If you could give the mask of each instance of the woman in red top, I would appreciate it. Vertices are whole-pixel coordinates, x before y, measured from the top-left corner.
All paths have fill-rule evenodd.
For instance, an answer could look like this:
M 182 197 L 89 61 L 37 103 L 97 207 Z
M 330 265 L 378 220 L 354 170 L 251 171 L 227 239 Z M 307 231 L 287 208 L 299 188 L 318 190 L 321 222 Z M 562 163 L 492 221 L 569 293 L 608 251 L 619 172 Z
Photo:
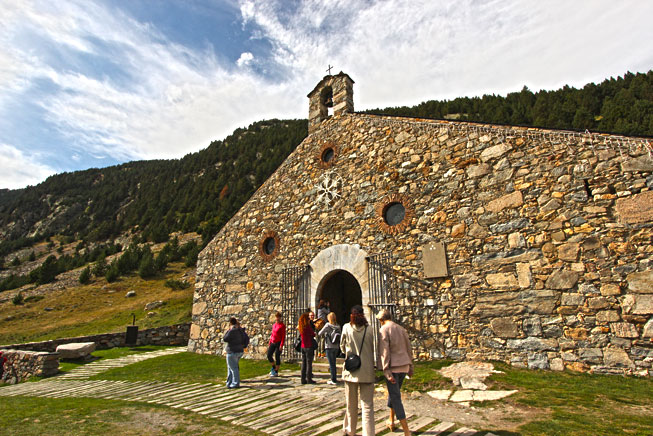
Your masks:
M 286 329 L 285 325 L 282 321 L 282 314 L 279 312 L 275 313 L 276 321 L 272 328 L 272 331 L 267 352 L 267 360 L 273 365 L 269 376 L 274 377 L 278 376 L 278 371 L 280 366 L 281 360 L 280 358 L 284 343 L 285 343 Z
M 300 316 L 298 328 L 301 336 L 301 351 L 302 355 L 301 376 L 301 384 L 313 384 L 317 383 L 313 379 L 312 365 L 314 358 L 313 338 L 315 337 L 315 332 L 311 324 L 308 313 L 305 313 Z

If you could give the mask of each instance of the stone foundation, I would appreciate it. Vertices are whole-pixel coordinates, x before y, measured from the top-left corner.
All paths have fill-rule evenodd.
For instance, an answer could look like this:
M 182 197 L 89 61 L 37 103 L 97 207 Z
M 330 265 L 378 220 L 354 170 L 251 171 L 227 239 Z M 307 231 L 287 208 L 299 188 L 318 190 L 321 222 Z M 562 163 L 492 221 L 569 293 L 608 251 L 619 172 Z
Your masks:
M 9 384 L 15 384 L 26 380 L 33 376 L 46 377 L 54 375 L 58 373 L 59 361 L 59 354 L 55 353 L 32 351 L 24 351 L 9 349 L 3 351 L 3 355 L 7 360 L 4 364 L 2 377 L 0 381 Z
M 59 345 L 71 343 L 94 342 L 96 345 L 96 349 L 106 349 L 125 346 L 125 332 L 120 333 L 112 333 L 78 337 L 70 338 L 64 338 L 40 342 L 35 342 L 22 344 L 2 345 L 0 349 L 29 350 L 33 351 L 54 352 Z M 189 323 L 175 325 L 141 330 L 138 333 L 137 345 L 159 345 L 164 346 L 187 345 L 189 337 L 190 325 Z

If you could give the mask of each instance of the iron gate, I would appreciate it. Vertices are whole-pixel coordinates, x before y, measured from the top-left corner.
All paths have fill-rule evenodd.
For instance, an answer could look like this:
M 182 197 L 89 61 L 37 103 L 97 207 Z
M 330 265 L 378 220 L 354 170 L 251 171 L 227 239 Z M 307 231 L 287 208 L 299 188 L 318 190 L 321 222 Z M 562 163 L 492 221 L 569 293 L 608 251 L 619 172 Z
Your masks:
M 372 255 L 367 258 L 368 262 L 369 306 L 372 311 L 372 316 L 370 321 L 373 331 L 375 356 L 377 357 L 377 367 L 381 367 L 378 352 L 378 338 L 380 325 L 376 317 L 377 313 L 383 309 L 387 309 L 392 315 L 394 320 L 396 318 L 397 306 L 396 302 L 397 288 L 397 282 L 392 265 L 392 257 L 390 253 L 379 253 L 381 254 Z
M 301 314 L 310 308 L 309 296 L 310 292 L 310 265 L 300 266 L 287 268 L 282 271 L 282 283 L 281 287 L 282 307 L 282 311 L 286 326 L 286 339 L 283 351 L 283 358 L 287 361 L 295 360 L 301 356 L 295 351 L 293 346 L 295 339 L 298 335 L 297 327 L 299 318 Z

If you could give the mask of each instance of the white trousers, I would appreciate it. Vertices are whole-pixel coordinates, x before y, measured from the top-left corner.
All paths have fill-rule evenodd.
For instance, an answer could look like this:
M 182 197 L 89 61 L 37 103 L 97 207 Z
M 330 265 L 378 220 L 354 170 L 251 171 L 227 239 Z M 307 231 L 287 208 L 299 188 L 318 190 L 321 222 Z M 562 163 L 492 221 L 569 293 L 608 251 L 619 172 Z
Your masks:
M 374 383 L 365 383 L 345 382 L 345 389 L 346 411 L 343 423 L 343 431 L 350 435 L 354 435 L 358 422 L 358 407 L 359 395 L 362 412 L 362 422 L 363 436 L 374 436 L 374 408 L 373 404 L 374 392 Z

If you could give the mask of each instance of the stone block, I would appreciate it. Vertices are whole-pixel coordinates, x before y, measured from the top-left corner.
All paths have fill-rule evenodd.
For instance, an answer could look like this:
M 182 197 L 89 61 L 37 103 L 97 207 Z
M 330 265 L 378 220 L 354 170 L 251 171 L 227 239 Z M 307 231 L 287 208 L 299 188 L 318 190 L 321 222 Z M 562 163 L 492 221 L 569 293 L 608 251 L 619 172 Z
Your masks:
M 643 326 L 642 338 L 653 338 L 653 318 L 652 318 L 648 320 L 648 322 Z
M 653 294 L 628 294 L 621 301 L 622 313 L 626 314 L 641 315 L 648 315 L 653 314 Z
M 518 281 L 519 286 L 523 289 L 531 287 L 532 283 L 532 275 L 530 267 L 530 264 L 526 263 L 517 263 L 516 266 Z
M 560 358 L 552 358 L 550 362 L 550 369 L 554 371 L 564 371 L 564 364 L 562 359 Z
M 523 197 L 521 191 L 515 191 L 511 193 L 491 201 L 486 205 L 486 210 L 496 213 L 504 209 L 509 208 L 515 208 L 523 205 Z
M 580 348 L 578 351 L 579 359 L 583 362 L 590 364 L 601 364 L 603 357 L 603 351 L 599 348 Z
M 57 346 L 56 351 L 60 356 L 61 359 L 78 359 L 87 357 L 91 353 L 96 350 L 96 346 L 95 342 L 86 342 L 84 343 L 72 343 L 64 344 Z
M 563 244 L 559 246 L 557 250 L 558 258 L 565 261 L 574 262 L 578 261 L 578 257 L 580 250 L 580 245 L 577 243 L 566 243 L 568 244 Z
M 627 198 L 618 198 L 615 205 L 615 211 L 619 221 L 623 223 L 633 224 L 638 223 L 645 223 L 653 221 L 653 191 L 649 190 L 632 196 Z
M 556 349 L 559 343 L 554 339 L 544 339 L 533 337 L 529 337 L 524 339 L 509 339 L 507 342 L 507 348 L 514 349 L 522 351 L 552 351 Z
M 549 359 L 545 353 L 528 353 L 528 369 L 539 369 L 544 370 L 549 369 Z
M 542 335 L 542 328 L 541 321 L 539 317 L 535 316 L 536 317 L 531 317 L 523 319 L 522 328 L 525 335 L 535 337 Z
M 492 274 L 488 274 L 486 277 L 489 286 L 496 289 L 505 289 L 512 290 L 519 289 L 519 283 L 517 279 L 514 274 L 510 273 L 496 273 Z
M 519 333 L 517 324 L 510 318 L 495 318 L 490 322 L 490 327 L 495 335 L 502 338 L 514 338 L 518 337 Z
M 478 317 L 482 319 L 491 318 L 496 318 L 506 316 L 518 315 L 525 312 L 525 308 L 518 299 L 518 293 L 514 292 L 500 292 L 498 293 L 485 294 L 477 297 L 476 302 L 471 312 L 471 316 Z
M 621 320 L 620 316 L 616 310 L 603 310 L 605 311 L 601 311 L 597 312 L 596 317 L 596 321 L 600 323 L 616 322 Z
M 632 324 L 627 322 L 615 322 L 610 324 L 610 329 L 614 335 L 620 338 L 638 338 L 639 334 L 636 327 Z
M 483 176 L 487 174 L 491 171 L 491 166 L 487 164 L 483 163 L 479 165 L 471 165 L 466 169 L 467 175 L 470 178 L 474 178 Z
M 605 297 L 596 297 L 592 298 L 588 298 L 588 307 L 595 310 L 608 308 L 610 305 L 608 301 L 607 301 Z
M 203 313 L 206 310 L 207 304 L 206 302 L 198 302 L 193 305 L 192 310 L 192 315 L 199 315 Z
M 645 270 L 647 271 L 634 272 L 627 275 L 626 280 L 628 284 L 628 291 L 636 293 L 645 294 L 653 294 L 653 270 Z
M 578 293 L 563 293 L 561 297 L 561 305 L 566 306 L 582 306 L 585 302 L 585 297 Z
M 517 248 L 521 248 L 526 246 L 526 242 L 524 237 L 521 233 L 517 232 L 508 235 L 508 246 L 512 249 Z
M 612 367 L 618 367 L 633 368 L 634 366 L 632 361 L 624 350 L 619 348 L 604 348 L 603 353 L 604 365 Z
M 653 159 L 647 154 L 634 158 L 628 157 L 622 160 L 621 167 L 623 172 L 633 172 L 637 171 L 646 172 L 653 172 Z
M 511 150 L 510 144 L 502 143 L 497 145 L 484 149 L 481 153 L 480 157 L 483 162 L 487 162 L 488 161 L 502 156 L 506 153 Z
M 567 289 L 571 289 L 577 284 L 579 277 L 578 273 L 574 271 L 562 270 L 557 270 L 550 275 L 546 282 L 546 287 L 553 289 L 558 289 L 562 290 Z
M 588 330 L 586 328 L 580 327 L 577 327 L 573 328 L 565 328 L 564 330 L 566 338 L 567 337 L 574 340 L 584 340 L 588 338 L 589 334 Z

